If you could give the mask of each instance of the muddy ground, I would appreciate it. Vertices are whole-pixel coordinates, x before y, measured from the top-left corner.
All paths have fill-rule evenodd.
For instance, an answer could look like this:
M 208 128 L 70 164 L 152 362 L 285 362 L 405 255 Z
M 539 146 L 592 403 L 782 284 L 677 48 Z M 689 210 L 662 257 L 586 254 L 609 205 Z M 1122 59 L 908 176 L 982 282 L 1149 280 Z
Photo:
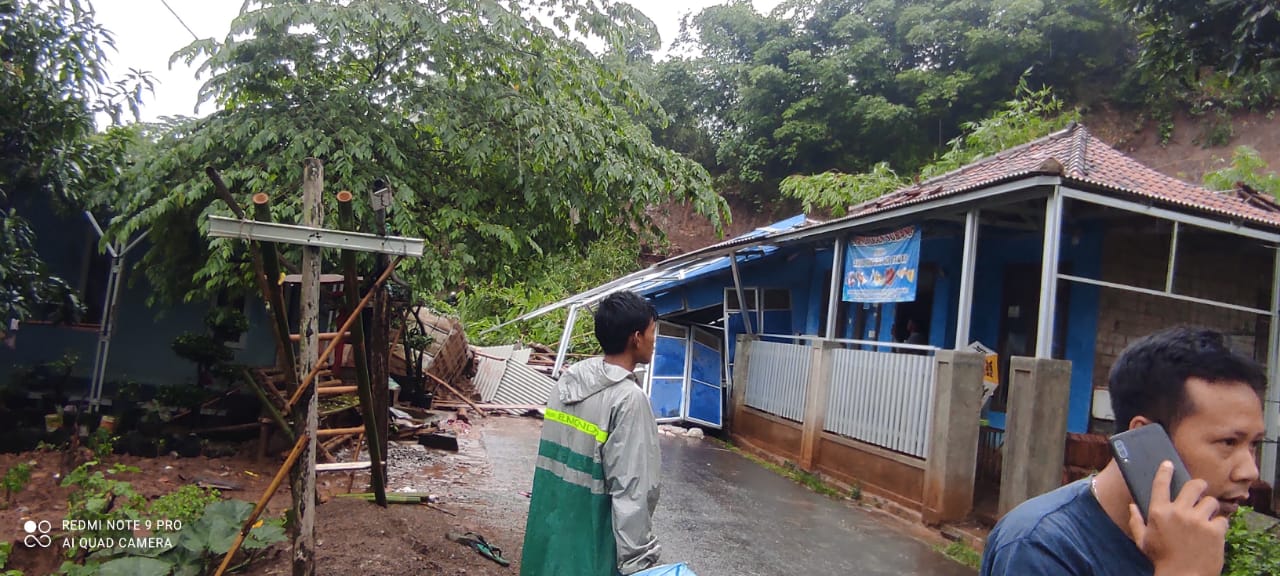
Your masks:
M 428 492 L 439 497 L 435 507 L 399 504 L 383 509 L 372 503 L 336 496 L 343 493 L 367 491 L 368 473 L 319 473 L 316 484 L 322 502 L 317 508 L 317 573 L 323 575 L 475 575 L 516 573 L 514 568 L 505 568 L 446 538 L 446 533 L 474 531 L 487 536 L 517 566 L 527 500 L 523 493 L 531 481 L 531 470 L 521 474 L 529 477 L 509 483 L 504 477 L 496 480 L 486 461 L 480 433 L 464 423 L 452 423 L 461 447 L 458 453 L 427 449 L 413 443 L 393 443 L 390 449 L 389 490 L 393 492 Z M 26 520 L 48 520 L 52 524 L 55 543 L 67 534 L 58 529 L 66 514 L 69 489 L 60 487 L 61 477 L 92 456 L 88 454 L 50 451 L 0 455 L 0 472 L 20 462 L 33 463 L 31 482 L 0 511 L 0 536 L 14 544 L 7 568 L 22 570 L 27 576 L 55 574 L 62 561 L 58 548 L 28 548 L 22 544 Z M 122 463 L 139 468 L 141 472 L 120 474 L 117 478 L 130 482 L 139 493 L 151 499 L 200 480 L 235 485 L 241 489 L 223 491 L 223 497 L 256 502 L 283 461 L 283 454 L 258 462 L 253 456 L 257 444 L 250 441 L 236 457 L 199 458 L 108 456 L 102 464 Z M 287 543 L 262 552 L 260 559 L 238 573 L 252 575 L 291 574 Z M 291 504 L 287 481 L 270 501 L 266 514 L 279 517 Z M 492 494 L 500 494 L 505 503 L 494 507 Z M 351 454 L 339 451 L 338 458 L 348 460 Z M 479 425 L 491 425 L 498 418 L 491 418 Z

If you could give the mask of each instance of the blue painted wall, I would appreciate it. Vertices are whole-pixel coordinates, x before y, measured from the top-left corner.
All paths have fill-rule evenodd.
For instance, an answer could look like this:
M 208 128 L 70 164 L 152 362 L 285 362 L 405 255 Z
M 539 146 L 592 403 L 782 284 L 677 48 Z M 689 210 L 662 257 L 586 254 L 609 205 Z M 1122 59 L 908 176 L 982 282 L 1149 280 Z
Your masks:
M 823 293 L 829 288 L 823 275 L 831 269 L 831 248 L 824 246 L 781 251 L 741 265 L 744 287 L 790 288 L 792 301 L 792 333 L 818 336 L 823 310 Z M 980 235 L 970 338 L 996 348 L 1000 326 L 1004 270 L 1007 265 L 1038 263 L 1042 256 L 1042 236 L 1037 232 L 1024 232 L 983 228 Z M 1062 281 L 1058 289 L 1068 291 L 1069 299 L 1064 354 L 1072 363 L 1068 431 L 1086 433 L 1089 419 L 1100 288 Z M 958 291 L 962 253 L 962 234 L 958 227 L 952 233 L 923 240 L 921 248 L 921 262 L 937 266 L 928 338 L 931 345 L 943 348 L 957 347 L 954 330 L 958 315 Z M 1104 229 L 1097 223 L 1070 224 L 1064 236 L 1060 259 L 1072 273 L 1088 277 L 1099 277 Z M 688 310 L 721 305 L 724 288 L 733 288 L 732 276 L 726 271 L 673 290 L 655 300 L 660 310 L 682 309 L 687 300 Z M 855 308 L 861 304 L 846 305 L 837 334 L 845 338 L 871 339 L 873 330 L 877 341 L 890 341 L 898 309 L 893 305 L 869 306 L 865 333 L 853 335 Z M 986 414 L 992 426 L 1003 429 L 1004 413 Z
M 115 381 L 130 379 L 146 385 L 158 386 L 195 382 L 196 366 L 174 354 L 171 347 L 172 341 L 186 331 L 204 331 L 203 318 L 211 303 L 193 303 L 157 309 L 147 308 L 146 300 L 151 288 L 142 273 L 134 267 L 148 246 L 143 241 L 130 252 L 120 293 L 116 328 L 111 344 L 106 376 L 105 398 L 109 398 Z M 68 392 L 75 394 L 88 391 L 97 343 L 97 326 L 74 326 L 24 323 L 19 330 L 14 349 L 0 345 L 0 379 L 9 380 L 15 368 L 56 360 L 69 351 L 79 357 L 72 376 L 83 385 Z M 37 250 L 53 272 L 60 275 L 74 286 L 80 278 L 85 242 L 97 239 L 84 215 L 61 215 L 40 207 L 35 207 L 27 214 L 37 235 Z M 247 312 L 250 325 L 243 349 L 238 351 L 236 361 L 253 365 L 268 365 L 274 361 L 274 347 L 265 309 L 259 301 L 250 301 Z M 87 318 L 95 324 L 99 318 Z
M 998 333 L 1003 312 L 1001 308 L 1005 266 L 1038 263 L 1042 257 L 1042 236 L 1035 232 L 1015 232 L 983 229 L 980 234 L 971 337 L 993 348 L 998 344 Z M 1068 290 L 1068 311 L 1064 350 L 1065 359 L 1072 362 L 1071 390 L 1069 404 L 1068 431 L 1078 433 L 1087 432 L 1092 391 L 1093 364 L 1096 344 L 1099 292 L 1098 287 L 1060 281 L 1059 290 Z M 1088 277 L 1096 277 L 1100 274 L 1103 232 L 1101 227 L 1095 223 L 1070 227 L 1064 236 L 1060 258 L 1065 268 L 1069 267 L 1072 273 Z M 1003 429 L 1004 413 L 989 413 L 991 426 Z

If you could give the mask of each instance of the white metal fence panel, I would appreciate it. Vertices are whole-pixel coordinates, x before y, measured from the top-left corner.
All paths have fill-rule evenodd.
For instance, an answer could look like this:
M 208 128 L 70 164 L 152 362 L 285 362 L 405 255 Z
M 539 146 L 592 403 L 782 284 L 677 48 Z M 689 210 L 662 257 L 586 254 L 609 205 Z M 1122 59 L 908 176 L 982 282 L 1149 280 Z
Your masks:
M 910 354 L 841 349 L 832 350 L 830 393 L 824 427 L 827 431 L 921 458 L 927 458 L 929 432 L 935 380 L 935 364 L 933 356 Z
M 809 346 L 763 341 L 754 341 L 750 346 L 745 405 L 798 422 L 803 420 L 805 397 L 813 348 Z

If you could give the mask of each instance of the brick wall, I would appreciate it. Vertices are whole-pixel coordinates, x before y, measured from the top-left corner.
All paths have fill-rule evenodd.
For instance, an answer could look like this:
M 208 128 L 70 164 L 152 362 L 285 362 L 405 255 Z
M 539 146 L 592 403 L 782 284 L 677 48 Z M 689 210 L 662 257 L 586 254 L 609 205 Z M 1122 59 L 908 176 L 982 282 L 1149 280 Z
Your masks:
M 1230 336 L 1232 348 L 1265 363 L 1265 347 L 1269 328 L 1265 317 L 1256 314 L 1103 287 L 1100 295 L 1098 333 L 1094 369 L 1094 387 L 1105 387 L 1111 366 L 1127 345 L 1151 332 L 1179 324 L 1195 324 L 1220 330 Z M 1270 308 L 1270 286 L 1274 257 L 1255 242 L 1214 233 L 1199 232 L 1183 227 L 1180 233 L 1174 289 L 1175 293 L 1264 309 Z M 1107 233 L 1103 249 L 1102 280 L 1159 290 L 1165 286 L 1170 237 L 1167 226 L 1163 232 L 1124 230 L 1117 226 Z

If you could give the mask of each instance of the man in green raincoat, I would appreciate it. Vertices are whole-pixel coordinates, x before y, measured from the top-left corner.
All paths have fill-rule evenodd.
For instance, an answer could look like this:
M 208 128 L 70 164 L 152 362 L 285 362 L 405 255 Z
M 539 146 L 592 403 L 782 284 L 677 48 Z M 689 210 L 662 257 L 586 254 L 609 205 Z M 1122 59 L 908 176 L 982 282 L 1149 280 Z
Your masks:
M 521 576 L 602 576 L 629 575 L 658 565 L 660 548 L 653 533 L 651 518 L 658 502 L 660 458 L 657 427 L 648 400 L 633 372 L 637 364 L 650 362 L 655 347 L 656 311 L 646 300 L 632 292 L 617 292 L 601 300 L 595 313 L 595 334 L 605 354 L 576 364 L 563 374 L 548 402 L 539 449 L 521 564 Z

